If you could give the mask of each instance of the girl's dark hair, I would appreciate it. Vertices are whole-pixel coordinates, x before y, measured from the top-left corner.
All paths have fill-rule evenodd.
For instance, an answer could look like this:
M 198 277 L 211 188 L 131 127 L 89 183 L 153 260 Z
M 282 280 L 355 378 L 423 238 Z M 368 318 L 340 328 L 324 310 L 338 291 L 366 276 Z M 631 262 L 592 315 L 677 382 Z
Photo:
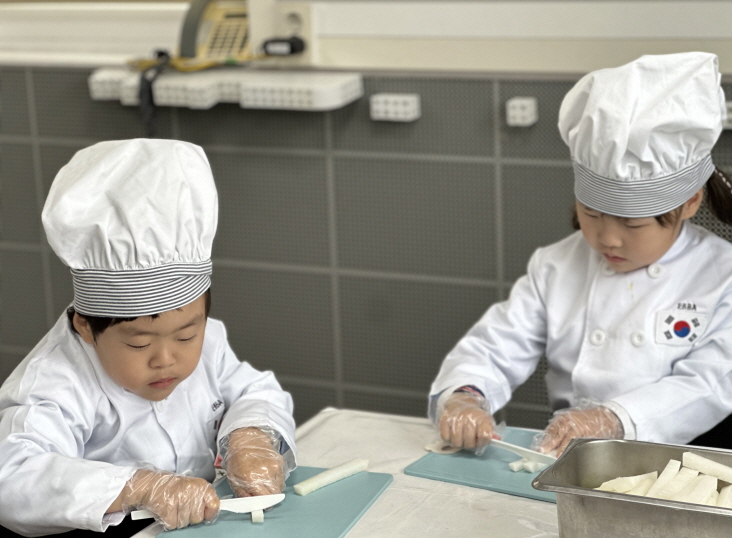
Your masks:
M 706 184 L 706 192 L 705 201 L 713 214 L 720 220 L 726 224 L 732 225 L 732 180 L 720 169 L 716 167 Z M 670 226 L 676 223 L 681 213 L 681 206 L 661 215 L 655 216 L 655 218 L 660 225 L 665 227 Z M 571 223 L 574 230 L 580 229 L 576 206 L 573 206 Z
M 732 225 L 732 182 L 729 175 L 716 166 L 706 185 L 706 202 L 709 208 L 714 215 L 725 224 Z
M 81 314 L 77 314 L 81 317 L 85 319 L 88 323 L 94 339 L 105 330 L 109 327 L 124 322 L 128 322 L 136 319 L 138 317 L 120 318 L 92 316 Z M 72 305 L 66 310 L 71 329 L 74 333 L 79 334 L 73 324 L 73 318 L 76 311 Z M 211 292 L 209 287 L 204 294 L 205 298 L 205 316 L 208 317 L 211 305 Z M 156 319 L 160 314 L 154 314 L 149 317 Z

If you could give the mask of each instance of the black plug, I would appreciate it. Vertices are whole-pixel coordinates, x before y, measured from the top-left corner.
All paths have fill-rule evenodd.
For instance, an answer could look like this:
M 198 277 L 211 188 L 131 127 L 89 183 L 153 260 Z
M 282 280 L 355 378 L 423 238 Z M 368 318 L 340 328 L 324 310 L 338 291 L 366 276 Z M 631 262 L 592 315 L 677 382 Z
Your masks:
M 264 53 L 271 56 L 286 56 L 301 53 L 305 50 L 305 42 L 302 38 L 295 36 L 288 38 L 275 38 L 267 40 L 263 44 Z

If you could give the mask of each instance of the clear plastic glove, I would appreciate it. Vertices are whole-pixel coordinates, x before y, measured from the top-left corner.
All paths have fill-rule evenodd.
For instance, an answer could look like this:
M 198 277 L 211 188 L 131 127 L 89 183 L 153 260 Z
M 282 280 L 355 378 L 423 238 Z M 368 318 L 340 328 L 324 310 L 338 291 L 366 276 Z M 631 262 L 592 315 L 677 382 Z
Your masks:
M 259 428 L 243 428 L 232 431 L 228 438 L 228 447 L 222 461 L 222 465 L 226 472 L 229 483 L 236 496 L 242 497 L 281 493 L 285 485 L 285 469 L 286 465 L 283 457 L 275 447 L 270 436 Z
M 489 406 L 485 398 L 476 394 L 465 392 L 454 392 L 447 400 L 439 420 L 439 429 L 442 439 L 450 444 L 451 446 L 475 450 L 477 455 L 481 455 L 490 441 L 494 436 L 495 423 L 490 413 Z
M 572 439 L 582 437 L 613 439 L 622 439 L 624 435 L 624 429 L 620 420 L 614 412 L 596 402 L 588 401 L 583 401 L 576 407 L 561 410 L 557 411 L 544 432 L 535 437 L 533 445 L 538 452 L 552 453 L 558 457 L 562 454 Z
M 219 513 L 220 501 L 212 485 L 203 478 L 189 477 L 167 472 L 143 470 L 138 470 L 128 481 L 120 495 L 123 510 L 136 509 L 144 509 L 154 514 L 155 520 L 161 523 L 166 531 L 204 522 L 213 522 Z

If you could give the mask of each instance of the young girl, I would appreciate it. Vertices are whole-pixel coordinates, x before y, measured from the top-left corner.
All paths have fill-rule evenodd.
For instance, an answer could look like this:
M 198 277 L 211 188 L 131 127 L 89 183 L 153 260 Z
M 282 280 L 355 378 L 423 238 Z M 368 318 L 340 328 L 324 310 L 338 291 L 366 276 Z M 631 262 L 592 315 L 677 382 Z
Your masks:
M 211 248 L 217 224 L 217 193 L 204 150 L 185 141 L 141 140 L 102 142 L 81 151 L 57 174 L 41 215 L 50 245 L 72 272 L 75 302 L 0 388 L 0 525 L 29 537 L 75 529 L 102 531 L 121 522 L 131 508 L 147 509 L 169 530 L 216 518 L 220 501 L 211 485 L 218 456 L 236 495 L 246 496 L 281 492 L 287 473 L 295 467 L 292 401 L 270 372 L 261 372 L 238 360 L 228 343 L 223 323 L 207 318 L 210 306 Z
M 551 405 L 557 412 L 538 443 L 538 450 L 560 454 L 574 437 L 619 438 L 685 444 L 732 413 L 732 245 L 688 221 L 702 204 L 705 183 L 708 202 L 715 214 L 726 223 L 732 223 L 732 182 L 712 164 L 711 150 L 721 132 L 726 109 L 715 56 L 704 52 L 642 57 L 626 66 L 589 73 L 566 95 L 559 113 L 559 131 L 569 147 L 575 172 L 576 222 L 579 231 L 557 243 L 537 250 L 528 263 L 528 274 L 517 281 L 507 301 L 493 305 L 447 356 L 431 388 L 430 413 L 443 439 L 455 446 L 481 451 L 495 434 L 491 414 L 507 404 L 514 389 L 529 378 L 541 357 L 546 356 L 549 368 L 546 378 Z

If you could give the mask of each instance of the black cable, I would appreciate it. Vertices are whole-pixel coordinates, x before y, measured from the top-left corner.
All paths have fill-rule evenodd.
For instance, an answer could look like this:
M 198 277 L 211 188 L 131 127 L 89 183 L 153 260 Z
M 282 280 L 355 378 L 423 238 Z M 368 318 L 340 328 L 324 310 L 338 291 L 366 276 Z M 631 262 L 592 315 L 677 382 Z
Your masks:
M 139 104 L 142 121 L 145 131 L 145 137 L 150 138 L 155 138 L 155 105 L 153 95 L 153 83 L 170 62 L 170 56 L 166 51 L 158 50 L 156 56 L 158 63 L 151 67 L 142 71 L 140 75 L 139 92 Z

